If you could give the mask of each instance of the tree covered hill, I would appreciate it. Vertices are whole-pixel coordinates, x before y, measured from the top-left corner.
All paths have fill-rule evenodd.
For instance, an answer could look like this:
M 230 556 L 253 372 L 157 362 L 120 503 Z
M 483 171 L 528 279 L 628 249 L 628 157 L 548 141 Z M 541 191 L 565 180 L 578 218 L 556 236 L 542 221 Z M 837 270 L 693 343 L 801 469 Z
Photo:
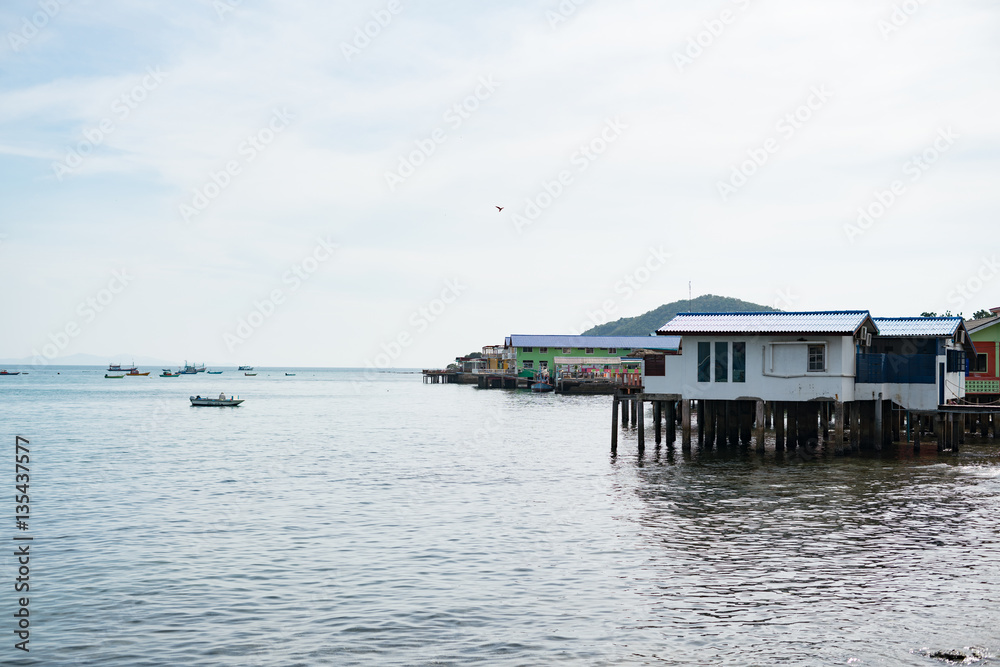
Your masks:
M 733 298 L 708 294 L 689 300 L 682 300 L 666 304 L 639 316 L 621 319 L 594 327 L 583 334 L 600 336 L 617 335 L 644 336 L 653 333 L 680 312 L 777 312 L 777 309 L 748 302 Z

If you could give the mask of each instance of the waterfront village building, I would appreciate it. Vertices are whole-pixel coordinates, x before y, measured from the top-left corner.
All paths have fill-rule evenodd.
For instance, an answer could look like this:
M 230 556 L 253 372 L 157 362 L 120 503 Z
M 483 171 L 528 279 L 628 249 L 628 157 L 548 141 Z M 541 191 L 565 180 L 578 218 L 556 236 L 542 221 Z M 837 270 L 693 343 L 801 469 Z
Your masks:
M 966 391 L 969 402 L 978 403 L 990 403 L 1000 401 L 1000 307 L 991 309 L 991 317 L 965 322 L 975 347 L 976 355 L 970 361 L 969 375 L 966 380 Z
M 656 333 L 681 337 L 680 354 L 664 356 L 664 363 L 646 364 L 642 382 L 646 394 L 671 395 L 679 398 L 727 401 L 842 402 L 887 400 L 907 410 L 931 411 L 965 396 L 966 353 L 974 349 L 962 317 L 918 318 L 872 318 L 868 311 L 833 311 L 829 312 L 707 313 L 680 313 Z
M 563 335 L 511 335 L 505 339 L 504 349 L 509 358 L 510 368 L 516 369 L 518 376 L 533 377 L 538 371 L 547 371 L 554 376 L 561 369 L 605 375 L 619 371 L 623 364 L 640 364 L 638 360 L 628 357 L 637 349 L 658 350 L 666 354 L 679 354 L 680 338 L 670 336 L 585 336 Z

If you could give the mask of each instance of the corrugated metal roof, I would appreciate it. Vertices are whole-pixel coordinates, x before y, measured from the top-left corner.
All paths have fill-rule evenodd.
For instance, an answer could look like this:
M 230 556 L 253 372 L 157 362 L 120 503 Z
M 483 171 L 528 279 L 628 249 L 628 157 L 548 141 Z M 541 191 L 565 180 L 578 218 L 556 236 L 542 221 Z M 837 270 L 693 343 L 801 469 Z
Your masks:
M 854 334 L 870 316 L 867 310 L 853 311 L 785 312 L 737 312 L 715 313 L 680 313 L 662 327 L 658 333 L 678 334 L 717 333 L 737 334 L 782 333 L 815 333 Z
M 632 349 L 641 348 L 677 351 L 680 347 L 680 337 L 676 336 L 584 336 L 562 335 L 512 335 L 507 338 L 507 345 L 515 347 L 587 348 L 625 348 Z
M 889 337 L 908 337 L 912 336 L 939 337 L 952 337 L 963 322 L 963 317 L 905 317 L 903 318 L 873 318 L 878 328 L 878 336 Z

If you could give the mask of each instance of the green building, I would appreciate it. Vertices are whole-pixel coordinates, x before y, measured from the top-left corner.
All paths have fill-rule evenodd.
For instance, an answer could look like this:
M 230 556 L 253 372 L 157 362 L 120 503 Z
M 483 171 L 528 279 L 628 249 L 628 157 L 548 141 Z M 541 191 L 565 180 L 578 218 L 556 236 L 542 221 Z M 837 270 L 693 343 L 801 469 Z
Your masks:
M 608 373 L 621 368 L 624 359 L 635 349 L 649 349 L 678 352 L 681 340 L 677 337 L 661 336 L 584 336 L 562 335 L 511 335 L 505 339 L 505 347 L 514 357 L 518 376 L 532 377 L 540 371 L 547 371 L 554 377 L 559 366 L 585 372 Z M 633 365 L 638 360 L 630 359 L 624 362 Z

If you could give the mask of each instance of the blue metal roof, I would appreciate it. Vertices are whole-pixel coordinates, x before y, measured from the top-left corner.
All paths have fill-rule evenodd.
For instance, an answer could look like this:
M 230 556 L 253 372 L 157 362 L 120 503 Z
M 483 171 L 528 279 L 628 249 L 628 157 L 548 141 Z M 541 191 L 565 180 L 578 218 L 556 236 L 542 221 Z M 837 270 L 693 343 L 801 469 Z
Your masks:
M 903 317 L 901 318 L 873 318 L 879 330 L 877 335 L 885 337 L 952 337 L 963 323 L 963 317 Z
M 809 333 L 854 334 L 867 322 L 871 322 L 870 313 L 866 310 L 851 311 L 773 312 L 680 313 L 658 330 L 660 334 L 762 334 L 766 333 L 787 334 Z M 877 334 L 876 327 L 872 324 L 873 334 Z
M 676 351 L 680 349 L 680 336 L 585 336 L 563 335 L 512 335 L 506 338 L 506 345 L 514 347 L 587 348 L 604 348 L 635 349 L 642 348 L 660 350 Z

